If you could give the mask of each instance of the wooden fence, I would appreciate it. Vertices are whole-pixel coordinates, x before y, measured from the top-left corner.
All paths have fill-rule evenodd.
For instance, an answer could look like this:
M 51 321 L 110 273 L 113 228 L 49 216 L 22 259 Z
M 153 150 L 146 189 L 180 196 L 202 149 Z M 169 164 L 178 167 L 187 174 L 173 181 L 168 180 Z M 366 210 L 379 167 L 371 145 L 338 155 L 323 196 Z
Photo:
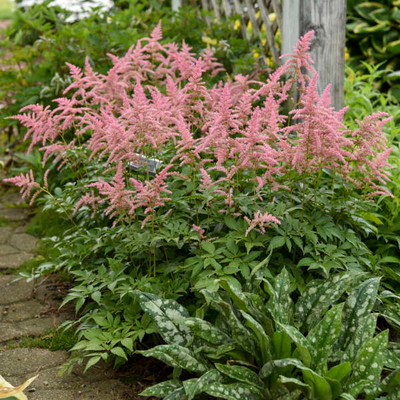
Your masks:
M 280 64 L 280 55 L 293 51 L 292 47 L 296 44 L 298 37 L 313 29 L 315 33 L 311 54 L 319 74 L 319 90 L 322 91 L 330 82 L 332 86 L 332 102 L 336 109 L 342 108 L 344 101 L 344 64 L 346 9 L 346 0 L 203 0 L 195 0 L 199 7 L 212 12 L 218 21 L 226 21 L 233 16 L 237 17 L 231 29 L 238 28 L 239 21 L 241 35 L 250 42 L 258 41 L 264 56 L 272 56 L 275 64 Z M 181 0 L 172 0 L 172 8 L 177 11 L 185 2 Z M 277 46 L 278 30 L 280 34 L 281 47 Z

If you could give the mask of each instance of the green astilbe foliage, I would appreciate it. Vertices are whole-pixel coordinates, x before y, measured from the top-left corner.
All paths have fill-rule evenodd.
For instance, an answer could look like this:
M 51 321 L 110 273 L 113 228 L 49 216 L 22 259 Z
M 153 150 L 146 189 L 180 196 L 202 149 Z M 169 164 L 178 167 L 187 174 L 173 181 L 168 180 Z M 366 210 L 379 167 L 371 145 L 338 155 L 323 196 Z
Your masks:
M 187 311 L 176 302 L 143 292 L 135 292 L 141 306 L 153 320 L 166 343 L 140 352 L 147 357 L 154 357 L 175 368 L 174 379 L 156 385 L 145 390 L 141 395 L 161 397 L 165 399 L 188 399 L 201 398 L 202 392 L 212 397 L 230 400 L 251 399 L 373 399 L 380 398 L 391 399 L 398 394 L 398 370 L 400 362 L 388 343 L 388 330 L 380 332 L 376 327 L 376 315 L 373 311 L 379 286 L 379 278 L 366 278 L 360 274 L 343 273 L 325 281 L 321 280 L 311 280 L 301 295 L 297 290 L 294 278 L 284 269 L 274 278 L 253 282 L 246 291 L 232 282 L 223 279 L 218 282 L 220 289 L 215 291 L 201 290 L 208 308 L 207 318 L 189 317 Z M 190 371 L 194 377 L 184 380 L 179 379 L 180 370 Z

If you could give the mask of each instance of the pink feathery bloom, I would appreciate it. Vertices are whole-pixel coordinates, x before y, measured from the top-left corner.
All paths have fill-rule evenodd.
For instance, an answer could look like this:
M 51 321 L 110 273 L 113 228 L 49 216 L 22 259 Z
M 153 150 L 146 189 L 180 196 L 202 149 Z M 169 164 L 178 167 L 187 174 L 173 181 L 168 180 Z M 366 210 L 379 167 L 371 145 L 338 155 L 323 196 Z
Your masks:
M 201 227 L 194 224 L 193 223 L 192 227 L 198 234 L 199 235 L 199 239 L 201 240 L 205 239 L 205 234 L 204 236 L 205 230 L 201 228 Z
M 147 215 L 143 221 L 141 228 L 143 229 L 148 221 L 153 218 L 157 207 L 164 206 L 166 201 L 170 201 L 172 199 L 168 197 L 163 197 L 163 193 L 169 194 L 173 193 L 167 187 L 166 179 L 171 173 L 167 171 L 174 166 L 170 164 L 157 174 L 153 180 L 144 182 L 145 184 L 131 177 L 130 180 L 133 184 L 135 188 L 135 195 L 132 200 L 132 204 L 129 213 L 133 215 L 138 208 L 144 208 L 144 214 Z
M 272 227 L 272 224 L 277 224 L 279 225 L 281 223 L 277 218 L 270 214 L 266 213 L 262 214 L 261 211 L 258 210 L 254 215 L 252 220 L 245 216 L 244 218 L 247 223 L 249 227 L 246 231 L 245 236 L 247 236 L 250 231 L 254 229 L 258 230 L 260 233 L 264 234 L 265 232 L 265 224 L 267 228 L 268 227 Z
M 32 169 L 25 175 L 22 173 L 18 176 L 11 178 L 4 179 L 3 182 L 11 183 L 15 185 L 20 188 L 20 192 L 22 196 L 22 199 L 26 200 L 30 198 L 33 192 L 35 192 L 32 197 L 29 204 L 32 205 L 37 196 L 43 191 L 39 183 L 35 182 Z
M 92 212 L 91 216 L 93 219 L 98 209 L 98 205 L 104 202 L 104 200 L 100 196 L 96 196 L 93 189 L 91 192 L 84 195 L 81 198 L 77 203 L 74 210 L 73 215 L 75 215 L 79 208 L 83 206 L 83 205 L 87 205 L 91 207 L 92 208 Z
M 132 191 L 126 189 L 125 180 L 123 176 L 122 161 L 118 165 L 117 171 L 111 183 L 108 183 L 103 180 L 99 179 L 99 181 L 86 186 L 90 188 L 93 187 L 98 189 L 100 195 L 105 197 L 106 201 L 107 199 L 108 206 L 105 210 L 105 214 L 112 218 L 120 213 L 129 211 L 133 207 L 133 203 L 131 197 Z

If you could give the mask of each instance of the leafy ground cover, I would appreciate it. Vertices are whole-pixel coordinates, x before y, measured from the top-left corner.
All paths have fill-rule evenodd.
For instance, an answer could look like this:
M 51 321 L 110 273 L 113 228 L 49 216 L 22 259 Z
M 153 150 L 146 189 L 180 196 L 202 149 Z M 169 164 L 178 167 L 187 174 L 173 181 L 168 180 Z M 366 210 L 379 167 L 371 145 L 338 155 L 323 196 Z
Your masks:
M 125 54 L 122 49 L 105 64 L 91 55 L 77 66 L 69 64 L 69 77 L 64 73 L 64 92 L 53 103 L 54 93 L 45 102 L 24 107 L 14 120 L 24 125 L 30 154 L 23 157 L 29 168 L 23 167 L 8 182 L 17 185 L 26 199 L 41 205 L 43 213 L 30 225 L 31 232 L 44 233 L 43 251 L 44 263 L 28 266 L 33 270 L 23 275 L 30 279 L 58 271 L 75 283 L 63 303 L 74 302 L 77 318 L 64 324 L 78 333 L 67 371 L 85 359 L 87 369 L 104 359 L 120 367 L 136 354 L 157 358 L 172 368 L 171 379 L 146 390 L 143 395 L 174 399 L 212 398 L 237 399 L 396 399 L 400 394 L 399 301 L 399 180 L 398 105 L 394 97 L 380 93 L 374 84 L 382 72 L 367 65 L 368 74 L 347 69 L 346 92 L 348 110 L 336 111 L 330 106 L 329 88 L 320 96 L 316 88 L 317 78 L 308 53 L 312 32 L 301 38 L 289 61 L 270 75 L 230 75 L 209 49 L 201 52 L 163 38 L 160 24 L 149 37 L 138 40 Z M 57 221 L 67 222 L 61 231 Z

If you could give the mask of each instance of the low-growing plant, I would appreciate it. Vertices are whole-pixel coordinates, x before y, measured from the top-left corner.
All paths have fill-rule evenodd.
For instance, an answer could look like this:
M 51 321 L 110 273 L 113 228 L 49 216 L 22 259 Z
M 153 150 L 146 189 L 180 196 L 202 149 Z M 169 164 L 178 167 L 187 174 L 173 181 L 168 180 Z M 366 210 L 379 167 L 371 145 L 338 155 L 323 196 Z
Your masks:
M 285 269 L 271 281 L 263 279 L 249 292 L 242 292 L 241 287 L 225 281 L 219 281 L 225 292 L 202 290 L 207 305 L 216 311 L 210 320 L 189 316 L 189 312 L 178 303 L 149 293 L 136 292 L 141 306 L 153 319 L 166 343 L 140 352 L 147 357 L 154 357 L 175 368 L 174 379 L 146 389 L 141 395 L 161 397 L 165 399 L 193 399 L 203 392 L 213 397 L 230 400 L 251 399 L 352 399 L 357 398 L 376 399 L 378 395 L 386 394 L 388 399 L 393 399 L 400 394 L 398 385 L 400 360 L 388 345 L 388 330 L 383 331 L 375 335 L 377 315 L 372 312 L 377 297 L 379 278 L 365 279 L 359 275 L 343 273 L 325 281 L 317 280 L 310 281 L 302 294 L 297 293 L 295 281 Z M 186 370 L 197 376 L 182 381 L 178 378 L 181 370 Z

